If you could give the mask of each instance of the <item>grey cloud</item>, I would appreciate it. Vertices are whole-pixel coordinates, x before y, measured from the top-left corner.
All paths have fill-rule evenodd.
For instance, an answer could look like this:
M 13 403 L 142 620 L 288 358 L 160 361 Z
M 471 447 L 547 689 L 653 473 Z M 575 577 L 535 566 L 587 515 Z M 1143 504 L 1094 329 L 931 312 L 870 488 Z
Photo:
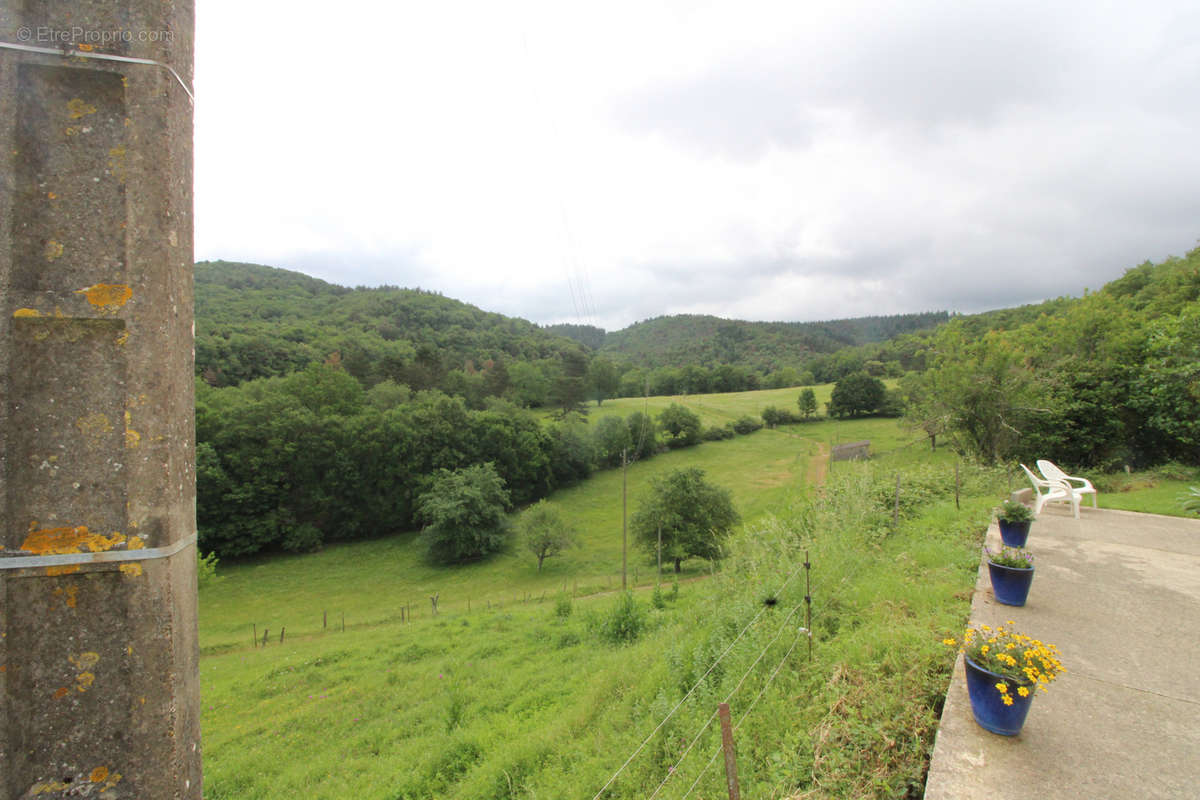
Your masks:
M 823 110 L 849 109 L 870 126 L 914 126 L 919 129 L 944 124 L 987 124 L 1005 107 L 1045 103 L 1063 95 L 1069 76 L 1062 65 L 1086 56 L 1073 43 L 1070 19 L 1052 19 L 1040 6 L 1022 9 L 1006 4 L 993 7 L 938 4 L 936 8 L 897 7 L 896 17 L 886 19 L 848 18 L 844 27 L 826 36 L 826 32 L 802 33 L 791 47 L 768 52 L 743 54 L 689 79 L 654 87 L 622 100 L 613 111 L 617 119 L 634 130 L 656 131 L 686 144 L 737 158 L 755 158 L 771 146 L 790 148 L 806 147 L 818 133 Z

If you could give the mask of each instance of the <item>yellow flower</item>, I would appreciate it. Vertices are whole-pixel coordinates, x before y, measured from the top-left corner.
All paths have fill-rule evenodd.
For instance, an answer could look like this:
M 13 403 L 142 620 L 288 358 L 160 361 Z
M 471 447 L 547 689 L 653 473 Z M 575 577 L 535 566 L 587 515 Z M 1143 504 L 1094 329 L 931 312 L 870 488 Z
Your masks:
M 1022 697 L 1027 697 L 1030 693 L 1028 688 L 1024 686 L 1019 686 L 1017 692 Z
M 989 646 L 984 644 L 981 648 L 981 655 L 986 655 L 989 651 Z
M 1003 694 L 1006 694 L 1008 690 L 1007 684 L 1003 682 L 999 682 L 994 685 L 998 691 Z
M 954 646 L 958 642 L 953 638 L 947 638 L 943 640 L 943 644 L 950 646 Z
M 1013 700 L 1011 696 L 1005 694 L 1002 698 L 1005 705 L 1009 706 L 1013 705 Z

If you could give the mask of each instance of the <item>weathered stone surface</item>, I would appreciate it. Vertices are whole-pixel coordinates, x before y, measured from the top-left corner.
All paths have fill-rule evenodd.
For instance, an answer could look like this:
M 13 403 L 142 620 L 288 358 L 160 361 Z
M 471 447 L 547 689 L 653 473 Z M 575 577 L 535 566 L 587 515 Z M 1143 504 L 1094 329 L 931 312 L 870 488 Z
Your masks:
M 192 109 L 187 95 L 170 73 L 160 67 L 0 49 L 0 565 L 19 557 L 160 548 L 190 540 L 195 531 L 192 371 Z M 195 549 L 187 545 L 175 556 L 135 561 L 0 570 L 0 797 L 200 798 Z M 151 59 L 169 64 L 191 84 L 193 4 L 166 0 L 0 0 L 0 40 L 55 47 L 89 45 L 92 52 Z

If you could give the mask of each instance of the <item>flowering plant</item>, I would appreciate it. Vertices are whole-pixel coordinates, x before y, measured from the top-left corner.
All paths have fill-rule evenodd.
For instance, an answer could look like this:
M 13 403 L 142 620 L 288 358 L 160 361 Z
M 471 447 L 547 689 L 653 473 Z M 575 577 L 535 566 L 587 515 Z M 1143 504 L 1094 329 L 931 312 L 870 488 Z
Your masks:
M 1055 646 L 1024 635 L 1004 626 L 993 628 L 987 625 L 967 629 L 961 644 L 952 638 L 944 639 L 945 644 L 958 647 L 965 656 L 979 666 L 1003 677 L 995 685 L 1005 705 L 1013 705 L 1013 692 L 1026 698 L 1035 686 L 1045 692 L 1049 683 L 1066 671 L 1059 659 L 1059 652 Z M 1014 625 L 1010 619 L 1005 625 Z
M 984 550 L 987 560 L 997 565 L 1014 568 L 1026 569 L 1034 567 L 1032 553 L 1024 548 L 1003 546 L 996 552 L 985 546 Z

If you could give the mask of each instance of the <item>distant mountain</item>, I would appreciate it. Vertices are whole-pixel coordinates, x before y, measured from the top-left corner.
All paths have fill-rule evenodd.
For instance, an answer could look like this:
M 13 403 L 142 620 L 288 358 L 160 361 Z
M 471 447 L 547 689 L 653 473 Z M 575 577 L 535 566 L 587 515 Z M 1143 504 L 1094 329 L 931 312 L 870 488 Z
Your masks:
M 906 333 L 934 328 L 951 318 L 948 312 L 922 313 L 813 322 L 754 322 L 724 319 L 705 315 L 677 315 L 654 318 L 605 335 L 600 351 L 619 360 L 647 367 L 727 363 L 767 372 L 786 366 L 797 366 L 814 357 L 846 348 L 882 342 Z

